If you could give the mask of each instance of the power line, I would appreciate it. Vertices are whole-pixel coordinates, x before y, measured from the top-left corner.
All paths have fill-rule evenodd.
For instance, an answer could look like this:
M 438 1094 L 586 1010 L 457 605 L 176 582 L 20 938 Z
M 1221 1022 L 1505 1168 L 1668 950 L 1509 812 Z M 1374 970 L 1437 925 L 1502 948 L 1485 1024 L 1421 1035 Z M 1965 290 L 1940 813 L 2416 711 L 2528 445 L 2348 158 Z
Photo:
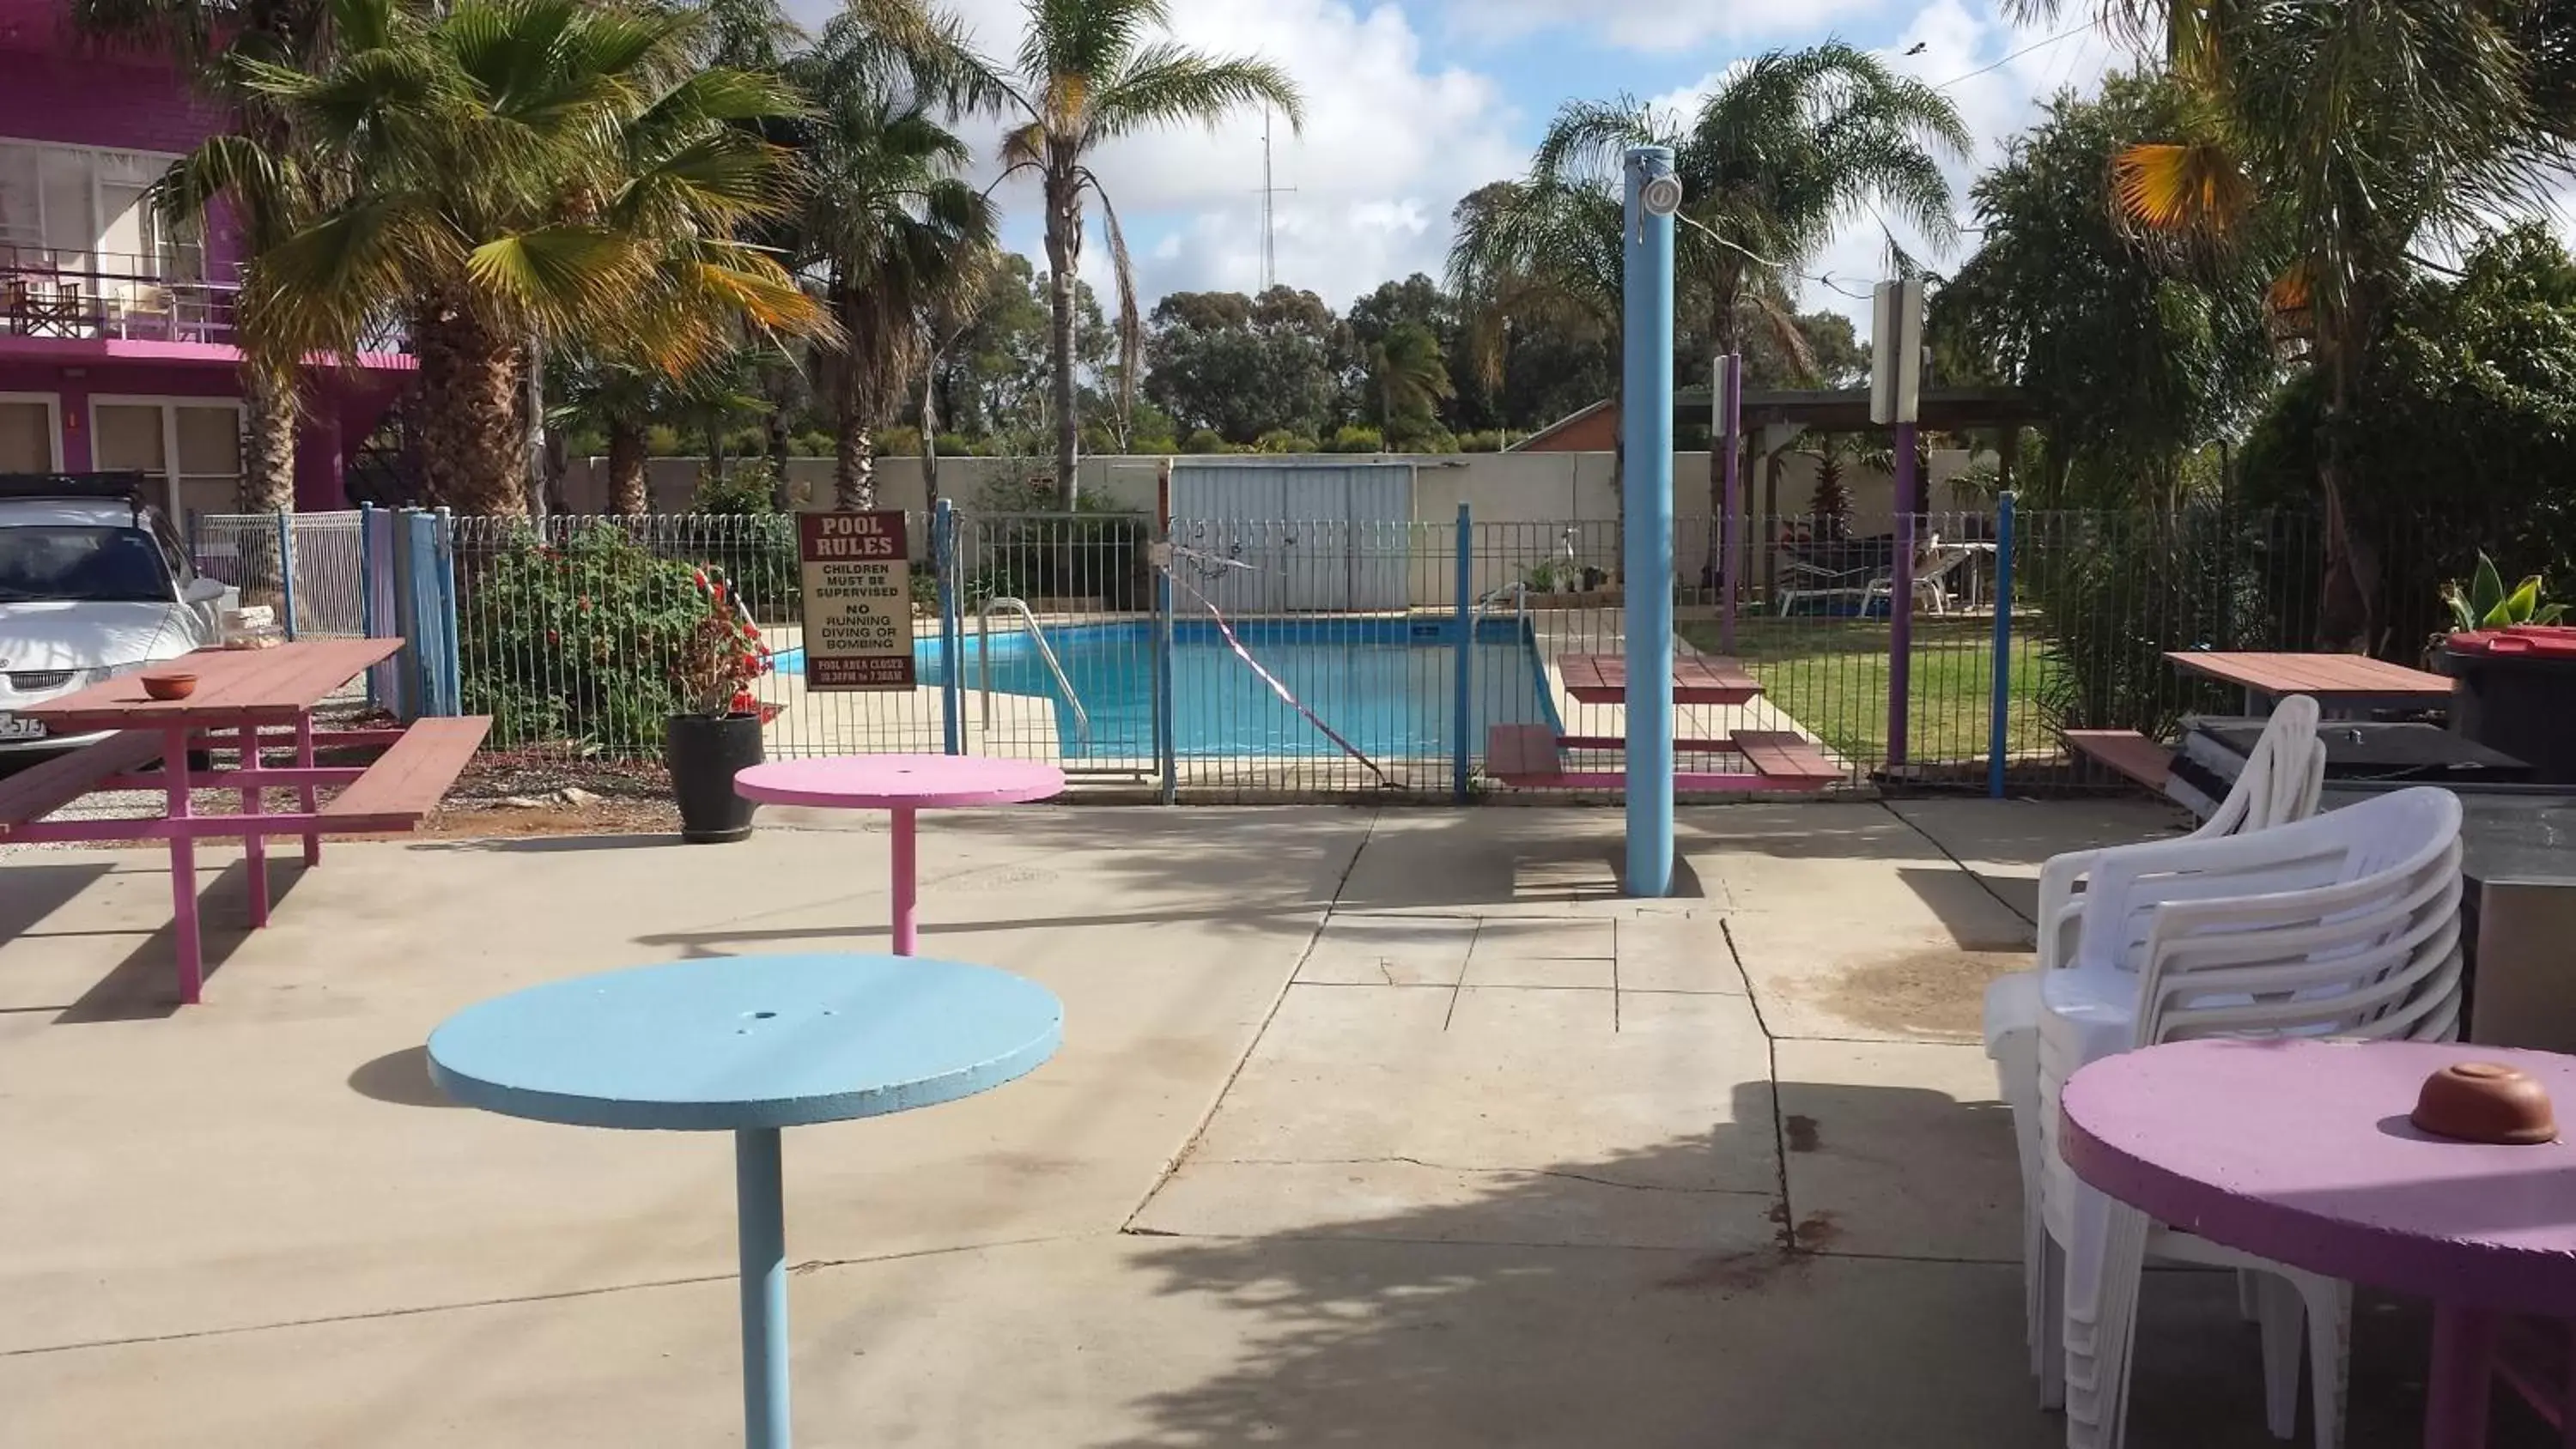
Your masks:
M 2094 28 L 2100 24 L 2100 17 L 2052 35 L 2010 53 L 1993 62 L 1934 85 L 1933 90 L 1943 90 L 1969 79 L 1991 72 L 2016 59 L 2040 49 Z

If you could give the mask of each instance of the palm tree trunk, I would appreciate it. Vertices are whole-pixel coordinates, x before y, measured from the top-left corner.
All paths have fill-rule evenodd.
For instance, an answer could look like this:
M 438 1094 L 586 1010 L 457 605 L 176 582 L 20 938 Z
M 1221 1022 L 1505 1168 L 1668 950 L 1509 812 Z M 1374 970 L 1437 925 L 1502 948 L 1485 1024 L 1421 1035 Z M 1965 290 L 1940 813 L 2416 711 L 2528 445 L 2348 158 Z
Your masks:
M 1047 183 L 1046 249 L 1049 262 L 1051 386 L 1055 412 L 1057 492 L 1061 508 L 1074 510 L 1078 498 L 1077 459 L 1079 428 L 1074 360 L 1074 319 L 1080 227 L 1079 194 L 1070 178 L 1050 177 Z
M 622 516 L 638 516 L 650 511 L 646 449 L 646 431 L 641 419 L 619 414 L 609 419 L 607 443 L 607 461 L 609 492 L 608 512 Z
M 413 343 L 419 366 L 417 418 L 424 488 L 428 501 L 466 515 L 516 517 L 526 516 L 525 461 L 517 422 L 520 406 L 520 350 L 512 339 L 475 316 L 467 307 L 430 304 L 414 322 Z
M 298 417 L 296 378 L 291 369 L 276 369 L 246 363 L 241 372 L 245 409 L 243 472 L 238 486 L 237 507 L 244 514 L 285 514 L 294 512 L 294 440 Z M 273 529 L 254 529 L 240 540 L 240 586 L 246 599 L 267 602 L 282 598 L 287 561 L 279 557 L 277 535 Z
M 935 384 L 940 363 L 939 353 L 934 350 L 925 362 L 918 431 L 927 508 L 935 514 L 940 498 L 938 471 L 939 457 L 936 439 L 938 420 Z
M 2368 325 L 2348 316 L 2341 318 L 2320 317 L 2316 333 L 2328 379 L 2328 399 L 2319 465 L 2320 483 L 2325 505 L 2324 572 L 2318 620 L 2318 639 L 2322 648 L 2371 652 L 2377 645 L 2377 557 L 2350 511 L 2350 465 L 2346 441 L 2351 413 L 2354 371 L 2358 366 Z
M 873 469 L 873 439 L 871 430 L 863 424 L 843 426 L 836 446 L 834 508 L 845 511 L 872 509 L 876 503 Z

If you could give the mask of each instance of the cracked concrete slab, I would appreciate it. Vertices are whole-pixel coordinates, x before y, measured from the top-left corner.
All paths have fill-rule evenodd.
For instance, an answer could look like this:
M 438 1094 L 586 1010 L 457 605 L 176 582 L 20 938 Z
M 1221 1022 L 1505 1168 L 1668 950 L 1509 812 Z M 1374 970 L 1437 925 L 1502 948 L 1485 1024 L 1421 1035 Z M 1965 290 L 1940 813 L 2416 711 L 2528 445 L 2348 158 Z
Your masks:
M 2168 802 L 2133 795 L 2101 800 L 2063 801 L 1932 799 L 1889 802 L 1890 810 L 1934 841 L 2027 920 L 2035 916 L 2038 870 L 2049 857 L 2067 852 L 2174 837 L 2192 827 L 2189 814 Z
M 1789 1201 L 1805 1245 L 1820 1251 L 2013 1263 L 2020 1259 L 2019 1167 L 2009 1114 L 1997 1098 L 1994 1071 L 1979 1045 L 1782 1040 L 1774 1045 Z
M 139 947 L 168 909 L 80 890 L 43 912 L 27 936 L 0 945 L 0 980 L 19 1005 L 63 989 L 66 958 L 86 959 L 90 991 L 0 1015 L 12 1037 L 0 1051 L 0 1163 L 0 1349 L 215 1329 L 730 1272 L 734 1257 L 730 1151 L 720 1136 L 569 1129 L 451 1108 L 427 1080 L 419 1048 L 434 1025 L 462 1006 L 537 981 L 638 962 L 751 951 L 884 949 L 884 842 L 874 836 L 765 830 L 737 846 L 658 847 L 579 841 L 330 845 L 322 869 L 298 874 L 271 927 L 239 944 L 195 1008 L 167 1006 L 168 956 Z M 1023 971 L 1066 1000 L 1069 1040 L 1054 1062 L 1009 1089 L 920 1113 L 798 1130 L 785 1143 L 792 1250 L 820 1258 L 1116 1229 L 1151 1189 L 1255 1037 L 1370 822 L 1353 811 L 1272 812 L 1259 829 L 1192 813 L 1036 811 L 1013 832 L 923 828 L 925 948 Z M 109 862 L 117 879 L 154 880 L 150 855 L 51 852 L 41 866 Z M 9 895 L 35 883 L 15 857 L 0 866 Z
M 1724 912 L 1704 905 L 1681 915 L 1643 916 L 1615 921 L 1618 985 L 1622 991 L 1706 992 L 1742 996 L 1749 990 L 1724 934 Z
M 1806 891 L 1803 908 L 1737 912 L 1725 928 L 1770 1032 L 1781 1037 L 1972 1041 L 1978 1039 L 1983 988 L 1993 977 L 2027 967 L 2033 939 L 2028 923 L 1956 866 L 1887 866 L 1894 890 L 1873 896 Z
M 1472 1204 L 1495 1192 L 1497 1174 L 1578 1171 L 1604 1185 L 1749 1195 L 1706 1230 L 1725 1242 L 1757 1242 L 1779 1178 L 1765 1039 L 1741 996 L 1469 987 L 1453 995 L 1429 989 L 1294 986 L 1190 1155 L 1136 1221 L 1142 1229 L 1194 1235 L 1318 1228 L 1380 1214 L 1391 1194 L 1415 1194 L 1416 1206 Z M 1672 1207 L 1649 1194 L 1587 1191 L 1563 1210 L 1582 1220 L 1583 1240 L 1659 1246 L 1673 1242 Z M 1496 1232 L 1534 1232 L 1524 1212 Z M 1353 1164 L 1393 1164 L 1384 1172 L 1353 1173 Z
M 1312 984 L 1442 986 L 1453 987 L 1460 982 L 1480 923 L 1474 916 L 1364 915 L 1339 912 L 1329 919 L 1296 973 L 1296 981 Z

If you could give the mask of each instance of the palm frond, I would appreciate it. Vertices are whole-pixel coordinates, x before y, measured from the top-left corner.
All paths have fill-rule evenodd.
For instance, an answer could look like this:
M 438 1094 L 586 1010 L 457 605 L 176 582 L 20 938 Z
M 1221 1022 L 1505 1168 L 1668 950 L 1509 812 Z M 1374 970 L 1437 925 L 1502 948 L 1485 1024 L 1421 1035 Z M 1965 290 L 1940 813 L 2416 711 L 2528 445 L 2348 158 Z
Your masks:
M 1089 98 L 1088 134 L 1105 140 L 1155 126 L 1194 122 L 1212 129 L 1234 109 L 1262 104 L 1281 113 L 1295 130 L 1302 127 L 1303 109 L 1299 92 L 1284 70 L 1266 61 L 1249 58 L 1211 58 L 1172 44 L 1159 44 L 1138 53 L 1131 64 Z

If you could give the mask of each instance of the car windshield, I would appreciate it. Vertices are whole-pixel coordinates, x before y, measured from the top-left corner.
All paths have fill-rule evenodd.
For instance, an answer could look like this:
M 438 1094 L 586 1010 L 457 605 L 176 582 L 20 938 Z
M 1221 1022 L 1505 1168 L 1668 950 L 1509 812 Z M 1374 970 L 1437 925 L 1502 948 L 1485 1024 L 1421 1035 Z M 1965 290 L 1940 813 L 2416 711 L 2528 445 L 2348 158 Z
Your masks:
M 152 539 L 140 529 L 113 526 L 37 525 L 0 527 L 0 603 L 46 601 L 105 602 L 168 602 L 174 595 L 168 569 Z

